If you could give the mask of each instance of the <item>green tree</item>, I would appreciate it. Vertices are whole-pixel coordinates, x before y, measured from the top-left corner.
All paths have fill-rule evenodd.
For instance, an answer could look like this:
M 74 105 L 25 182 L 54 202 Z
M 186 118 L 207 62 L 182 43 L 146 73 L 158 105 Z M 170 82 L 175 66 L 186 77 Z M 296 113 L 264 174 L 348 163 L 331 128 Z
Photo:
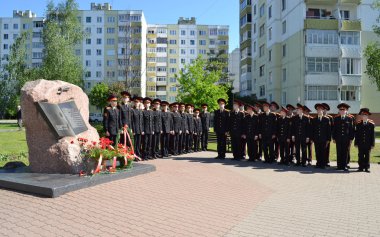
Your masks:
M 83 68 L 79 57 L 75 56 L 75 45 L 81 43 L 84 36 L 79 20 L 77 19 L 78 5 L 75 0 L 66 0 L 55 6 L 53 1 L 49 1 L 46 12 L 46 20 L 42 34 L 42 38 L 44 46 L 44 53 L 41 71 L 41 75 L 44 79 L 51 80 L 61 80 L 83 87 Z
M 367 63 L 366 68 L 366 72 L 369 76 L 369 77 L 372 82 L 372 83 L 376 84 L 378 90 L 380 91 L 380 43 L 378 42 L 373 42 L 368 44 L 364 51 L 364 55 L 366 59 Z M 376 33 L 380 38 L 380 26 L 378 25 L 374 25 L 373 27 L 374 33 Z M 375 8 L 380 9 L 380 1 L 378 0 L 374 2 L 373 7 Z
M 109 88 L 107 84 L 103 83 L 99 83 L 92 88 L 88 96 L 90 104 L 96 106 L 100 108 L 104 108 L 107 104 L 107 98 L 109 94 Z
M 179 83 L 179 92 L 177 97 L 179 101 L 186 103 L 193 103 L 196 107 L 200 107 L 202 103 L 208 103 L 210 112 L 218 108 L 217 99 L 222 98 L 228 100 L 227 89 L 228 91 L 228 86 L 221 84 L 217 83 L 223 75 L 223 71 L 221 66 L 219 67 L 215 64 L 219 64 L 221 62 L 211 62 L 200 57 L 198 57 L 194 62 L 185 66 L 185 70 L 181 71 L 179 75 L 175 75 Z
M 126 86 L 124 82 L 111 82 L 113 83 L 109 83 L 108 88 L 109 86 L 109 94 L 113 94 L 117 96 L 120 96 L 121 92 L 124 91 Z

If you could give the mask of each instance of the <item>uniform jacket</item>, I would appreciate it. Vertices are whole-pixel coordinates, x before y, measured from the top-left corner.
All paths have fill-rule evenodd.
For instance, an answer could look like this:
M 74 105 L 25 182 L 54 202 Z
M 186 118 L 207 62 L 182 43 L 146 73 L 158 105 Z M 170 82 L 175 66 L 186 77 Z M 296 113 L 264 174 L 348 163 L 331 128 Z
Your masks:
M 362 121 L 361 121 L 356 125 L 355 140 L 355 145 L 361 147 L 369 149 L 370 148 L 374 146 L 375 146 L 375 125 L 373 121 L 372 120 L 368 120 L 366 124 Z
M 132 117 L 131 125 L 133 133 L 137 134 L 141 134 L 143 131 L 143 112 L 141 110 L 135 109 L 131 109 L 131 119 Z
M 173 131 L 173 120 L 172 113 L 168 111 L 169 112 L 163 112 L 162 110 L 161 114 L 162 124 L 162 129 L 163 133 L 170 133 L 170 131 Z
M 103 119 L 103 123 L 104 131 L 107 132 L 107 131 L 112 135 L 117 135 L 119 130 L 120 128 L 121 130 L 121 118 L 119 109 L 116 107 L 114 108 L 110 107 L 106 107 L 104 113 Z
M 131 127 L 131 122 L 132 112 L 130 106 L 123 104 L 122 104 L 118 106 L 120 111 L 121 115 L 122 126 L 124 127 L 126 124 L 129 127 Z
M 347 116 L 344 117 L 344 118 L 340 116 L 336 116 L 334 119 L 333 135 L 333 139 L 337 141 L 344 140 L 348 139 L 353 140 L 355 135 L 354 133 L 354 129 L 353 120 L 351 117 Z
M 260 133 L 262 137 L 263 140 L 271 140 L 272 138 L 272 136 L 276 135 L 276 116 L 274 113 L 270 112 L 269 111 L 268 115 L 264 112 L 259 115 L 260 131 Z
M 229 119 L 229 112 L 225 110 L 221 111 L 222 110 L 216 110 L 214 113 L 214 129 L 215 133 L 225 133 L 229 131 L 228 125 Z
M 259 135 L 259 119 L 258 115 L 254 114 L 252 116 L 248 114 L 244 117 L 243 127 L 242 130 L 242 134 L 246 136 L 248 138 L 254 138 L 254 137 Z
M 177 111 L 178 112 L 173 112 L 171 113 L 172 117 L 173 125 L 173 129 L 175 133 L 180 133 L 178 132 L 182 131 L 182 119 L 181 114 Z
M 324 116 L 321 117 L 321 119 L 317 116 L 311 120 L 311 133 L 310 138 L 315 142 L 324 142 L 331 141 L 331 125 L 330 120 L 328 117 Z
M 153 112 L 152 110 L 143 110 L 143 132 L 146 134 L 152 134 L 154 133 Z
M 277 134 L 276 134 L 278 141 L 282 142 L 286 142 L 288 140 L 286 139 L 291 139 L 291 123 L 290 118 L 286 117 L 282 118 L 281 115 L 277 120 Z
M 161 133 L 162 129 L 162 112 L 159 110 L 152 109 L 154 110 L 152 110 L 153 116 L 153 121 L 154 133 Z
M 211 114 L 208 112 L 204 113 L 206 112 L 202 112 L 200 115 L 202 124 L 202 127 L 203 131 L 208 131 L 210 126 L 210 122 Z
M 297 115 L 293 117 L 292 123 L 292 127 L 291 132 L 292 136 L 294 136 L 296 141 L 299 141 L 306 142 L 306 138 L 309 138 L 310 132 L 309 127 L 310 125 L 308 116 L 303 115 L 302 118 L 298 115 Z
M 228 127 L 229 127 L 229 131 L 231 136 L 241 136 L 243 131 L 244 114 L 241 112 L 230 111 Z

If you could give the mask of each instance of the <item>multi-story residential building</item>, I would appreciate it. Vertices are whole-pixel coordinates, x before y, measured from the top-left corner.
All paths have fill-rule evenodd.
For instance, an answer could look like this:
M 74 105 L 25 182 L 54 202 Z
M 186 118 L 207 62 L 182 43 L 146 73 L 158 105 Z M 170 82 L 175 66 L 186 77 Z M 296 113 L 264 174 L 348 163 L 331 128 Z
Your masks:
M 237 93 L 240 92 L 240 87 L 241 87 L 239 78 L 240 66 L 240 50 L 239 48 L 235 48 L 229 55 L 228 60 L 228 64 L 229 80 L 233 81 L 232 82 L 233 89 L 232 91 L 233 93 Z
M 38 17 L 33 13 L 28 10 L 26 11 L 13 11 L 13 17 L 6 17 L 0 18 L 0 68 L 4 67 L 7 63 L 9 58 L 10 50 L 12 45 L 19 36 L 24 32 L 29 32 L 31 33 L 27 39 L 25 47 L 26 51 L 26 65 L 29 67 L 37 67 L 41 65 L 42 59 L 42 53 L 43 45 L 41 37 L 41 33 L 43 26 L 43 17 Z M 4 76 L 8 76 L 6 73 Z
M 175 101 L 178 93 L 178 83 L 175 75 L 184 69 L 185 65 L 191 63 L 200 55 L 204 58 L 217 57 L 227 60 L 228 56 L 228 26 L 210 25 L 197 25 L 195 18 L 186 19 L 181 17 L 177 24 L 157 25 L 148 25 L 147 45 L 147 95 L 149 96 L 167 100 L 171 102 Z
M 247 7 L 251 7 L 252 15 L 252 40 L 242 41 L 241 48 L 252 46 L 252 73 L 248 80 L 246 74 L 243 51 L 242 55 L 240 80 L 242 85 L 247 81 L 252 79 L 252 92 L 247 91 L 242 88 L 241 94 L 251 93 L 256 95 L 259 99 L 274 100 L 284 105 L 288 103 L 294 104 L 299 102 L 311 108 L 318 102 L 325 102 L 331 105 L 333 112 L 337 112 L 336 105 L 344 101 L 351 105 L 351 111 L 356 114 L 361 107 L 368 107 L 376 112 L 380 112 L 380 105 L 375 102 L 379 95 L 365 73 L 365 59 L 363 55 L 363 50 L 371 40 L 376 40 L 376 36 L 372 31 L 372 27 L 375 23 L 379 13 L 371 8 L 373 2 L 369 0 L 333 0 L 329 1 L 313 0 L 258 0 L 254 1 L 246 0 L 241 0 L 241 22 Z M 245 25 L 241 25 L 240 31 L 242 36 L 247 30 Z
M 81 57 L 85 72 L 84 76 L 85 88 L 88 92 L 97 82 L 124 82 L 131 89 L 131 93 L 145 96 L 146 92 L 146 44 L 147 24 L 144 15 L 142 11 L 124 10 L 112 10 L 111 5 L 106 2 L 104 5 L 91 3 L 91 10 L 80 10 L 78 18 L 86 34 L 81 45 L 77 45 L 76 54 Z

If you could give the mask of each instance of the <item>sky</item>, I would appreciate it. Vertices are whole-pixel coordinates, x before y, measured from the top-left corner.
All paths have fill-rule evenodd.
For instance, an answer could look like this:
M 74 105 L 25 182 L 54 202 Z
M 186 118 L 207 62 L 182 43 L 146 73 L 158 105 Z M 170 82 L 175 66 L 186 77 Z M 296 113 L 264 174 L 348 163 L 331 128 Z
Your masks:
M 229 47 L 231 51 L 239 46 L 239 1 L 233 0 L 107 0 L 102 1 L 96 0 L 77 0 L 80 10 L 90 10 L 90 2 L 100 3 L 109 2 L 114 10 L 143 10 L 148 24 L 176 24 L 179 17 L 196 17 L 197 24 L 212 25 L 229 25 L 230 42 Z M 13 10 L 30 10 L 40 16 L 44 16 L 47 0 L 0 0 L 0 17 L 12 17 Z M 62 0 L 54 0 L 55 4 Z

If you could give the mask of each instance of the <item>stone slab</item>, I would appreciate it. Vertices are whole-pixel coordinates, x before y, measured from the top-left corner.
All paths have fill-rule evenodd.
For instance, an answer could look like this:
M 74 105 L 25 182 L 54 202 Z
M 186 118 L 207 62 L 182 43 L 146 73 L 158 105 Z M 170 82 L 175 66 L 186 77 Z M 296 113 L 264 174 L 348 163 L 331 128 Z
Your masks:
M 0 188 L 3 188 L 32 194 L 45 197 L 54 198 L 58 197 L 66 193 L 85 188 L 117 180 L 131 177 L 152 172 L 156 170 L 155 165 L 147 164 L 134 163 L 132 169 L 130 169 L 111 174 L 99 174 L 89 177 L 80 177 L 79 175 L 65 174 L 51 174 L 35 173 L 29 172 L 27 167 L 10 170 L 0 170 Z

